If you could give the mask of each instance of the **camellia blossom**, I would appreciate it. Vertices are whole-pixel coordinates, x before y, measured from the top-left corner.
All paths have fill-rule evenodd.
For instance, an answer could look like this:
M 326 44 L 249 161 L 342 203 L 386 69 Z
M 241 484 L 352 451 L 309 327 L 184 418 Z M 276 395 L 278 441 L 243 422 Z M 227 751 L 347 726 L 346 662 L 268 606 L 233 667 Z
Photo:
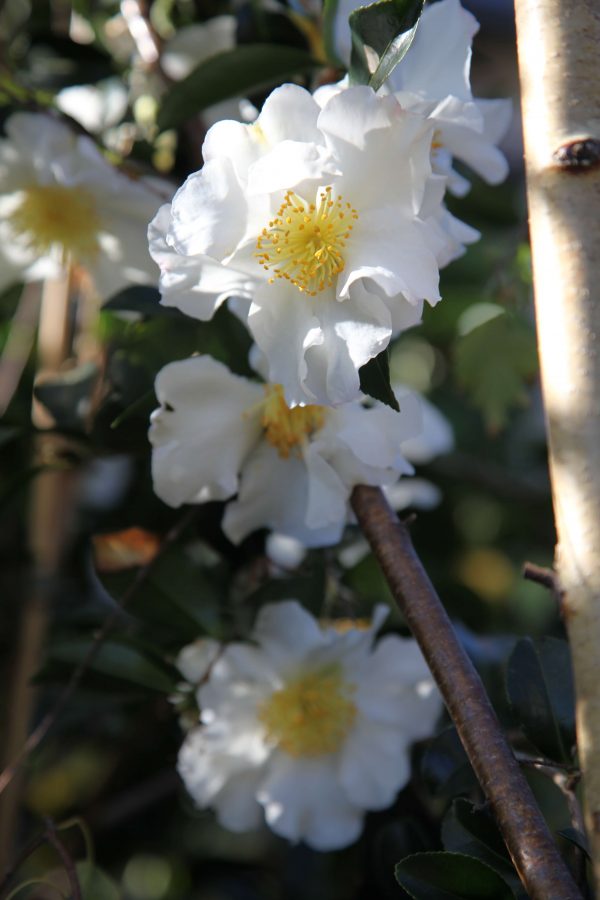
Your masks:
M 434 170 L 448 176 L 448 190 L 461 197 L 469 190 L 469 182 L 452 168 L 453 157 L 460 160 L 491 184 L 499 184 L 508 174 L 508 162 L 497 146 L 509 127 L 512 111 L 511 100 L 474 98 L 470 87 L 470 70 L 473 39 L 480 27 L 474 16 L 460 5 L 459 0 L 440 0 L 427 6 L 420 19 L 414 39 L 405 57 L 393 71 L 384 90 L 391 90 L 403 107 L 428 118 L 435 127 L 432 159 Z M 336 17 L 336 42 L 340 56 L 347 62 L 350 58 L 350 32 L 347 16 L 361 4 L 355 0 L 340 0 Z M 463 230 L 463 242 L 469 243 L 467 232 Z M 456 234 L 459 226 L 453 225 Z
M 154 490 L 161 499 L 172 506 L 238 497 L 227 504 L 222 529 L 236 544 L 254 529 L 265 527 L 300 540 L 306 546 L 323 546 L 337 543 L 349 518 L 349 495 L 356 484 L 381 485 L 394 483 L 400 476 L 414 471 L 402 453 L 402 443 L 418 434 L 421 428 L 419 403 L 409 395 L 402 398 L 400 414 L 380 403 L 367 408 L 360 401 L 335 408 L 311 405 L 288 408 L 280 385 L 263 385 L 232 374 L 225 365 L 207 356 L 171 363 L 158 372 L 155 388 L 161 406 L 153 413 L 149 437 L 153 446 L 152 463 Z
M 285 85 L 271 93 L 254 125 L 222 121 L 209 130 L 203 149 L 204 169 L 190 176 L 176 194 L 171 205 L 162 208 L 149 229 L 150 250 L 160 268 L 162 301 L 200 319 L 209 319 L 226 297 L 246 298 L 246 307 L 237 306 L 269 364 L 269 381 L 282 384 L 287 403 L 339 404 L 355 398 L 359 391 L 358 369 L 386 347 L 392 335 L 419 322 L 424 299 L 434 304 L 438 299 L 438 257 L 444 254 L 446 237 L 434 222 L 440 211 L 445 180 L 432 174 L 430 159 L 433 124 L 403 109 L 394 96 L 379 97 L 369 87 L 358 86 L 336 93 L 321 109 L 311 94 L 296 85 Z
M 156 278 L 144 237 L 145 224 L 168 195 L 165 184 L 156 180 L 128 178 L 107 162 L 91 139 L 76 134 L 67 126 L 43 113 L 15 113 L 6 123 L 7 138 L 0 141 L 0 289 L 14 282 L 56 276 L 68 262 L 89 271 L 99 295 L 106 298 L 130 282 L 151 283 Z
M 199 807 L 213 806 L 220 824 L 235 832 L 257 828 L 264 820 L 275 833 L 294 842 L 303 841 L 320 851 L 339 849 L 355 841 L 360 836 L 364 811 L 387 808 L 410 777 L 410 744 L 431 734 L 441 710 L 441 701 L 415 641 L 388 634 L 373 647 L 374 637 L 388 610 L 377 606 L 371 626 L 336 629 L 335 624 L 323 627 L 295 601 L 291 600 L 264 606 L 257 617 L 250 643 L 229 643 L 214 660 L 197 692 L 201 724 L 189 732 L 179 753 L 178 770 L 190 794 Z

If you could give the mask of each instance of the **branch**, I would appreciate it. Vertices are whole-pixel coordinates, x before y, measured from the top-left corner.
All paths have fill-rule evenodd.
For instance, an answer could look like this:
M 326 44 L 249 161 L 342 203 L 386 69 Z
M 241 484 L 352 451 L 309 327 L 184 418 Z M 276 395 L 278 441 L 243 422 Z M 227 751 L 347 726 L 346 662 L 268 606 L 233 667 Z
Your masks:
M 52 708 L 42 719 L 37 726 L 29 735 L 17 757 L 0 775 L 0 794 L 5 790 L 30 755 L 43 740 L 65 708 L 79 685 L 83 676 L 96 657 L 101 647 L 119 620 L 123 611 L 140 588 L 146 581 L 156 563 L 168 547 L 174 543 L 196 515 L 199 508 L 191 507 L 166 535 L 155 557 L 147 564 L 138 570 L 134 579 L 122 598 L 120 604 L 106 619 L 94 638 L 85 656 L 74 670 L 69 680 Z
M 61 859 L 70 884 L 71 892 L 71 900 L 82 900 L 82 896 L 81 889 L 74 862 L 59 838 L 54 823 L 51 818 L 46 818 L 45 823 L 46 827 L 45 832 L 45 836 L 48 841 L 54 848 Z
M 547 418 L 550 466 L 557 534 L 557 572 L 564 593 L 563 612 L 572 650 L 577 702 L 577 727 L 587 828 L 597 885 L 600 888 L 600 704 L 597 659 L 600 642 L 600 414 L 598 400 L 600 385 L 600 215 L 600 97 L 597 79 L 597 55 L 600 42 L 600 17 L 597 3 L 586 0 L 516 0 L 516 12 L 538 338 L 543 392 Z
M 351 500 L 353 509 L 379 563 L 393 594 L 417 641 L 430 668 L 474 770 L 493 811 L 514 864 L 529 896 L 535 900 L 581 900 L 581 895 L 557 850 L 528 785 L 509 747 L 477 673 L 454 633 L 451 623 L 413 547 L 408 530 L 393 513 L 379 488 L 360 486 L 354 489 Z

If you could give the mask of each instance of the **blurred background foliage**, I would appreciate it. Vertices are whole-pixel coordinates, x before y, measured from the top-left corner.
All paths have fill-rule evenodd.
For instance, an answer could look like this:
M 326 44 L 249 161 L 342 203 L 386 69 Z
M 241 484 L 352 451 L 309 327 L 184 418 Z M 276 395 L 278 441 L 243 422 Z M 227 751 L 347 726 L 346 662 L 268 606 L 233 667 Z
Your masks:
M 180 678 L 172 663 L 180 647 L 201 635 L 227 639 L 245 634 L 260 604 L 293 595 L 318 615 L 366 615 L 374 604 L 390 598 L 383 578 L 357 531 L 350 528 L 342 546 L 309 553 L 299 565 L 282 566 L 265 553 L 265 533 L 255 534 L 235 548 L 219 529 L 221 504 L 201 506 L 137 591 L 50 734 L 26 764 L 22 811 L 4 848 L 5 865 L 52 818 L 75 860 L 88 900 L 343 900 L 402 897 L 393 867 L 409 854 L 449 849 L 477 892 L 443 896 L 523 896 L 452 727 L 446 725 L 436 739 L 414 749 L 414 777 L 390 810 L 368 815 L 362 840 L 346 850 L 326 855 L 290 845 L 267 832 L 232 837 L 217 825 L 211 813 L 195 811 L 174 774 L 184 700 L 172 701 Z M 482 240 L 442 273 L 442 303 L 394 344 L 390 360 L 392 380 L 413 386 L 431 399 L 452 422 L 456 449 L 417 471 L 440 490 L 439 506 L 415 514 L 413 540 L 518 750 L 549 765 L 528 770 L 539 801 L 571 864 L 581 870 L 584 850 L 573 816 L 573 785 L 556 776 L 574 765 L 569 663 L 557 599 L 549 590 L 522 577 L 523 562 L 551 565 L 554 536 L 535 348 L 511 10 L 505 3 L 466 3 L 483 22 L 473 61 L 473 87 L 479 96 L 513 96 L 516 120 L 504 146 L 513 168 L 509 182 L 497 190 L 475 180 L 470 196 L 455 204 L 458 216 L 482 231 Z M 163 505 L 152 493 L 147 428 L 155 375 L 165 363 L 207 351 L 239 373 L 248 374 L 248 337 L 237 319 L 225 308 L 208 324 L 161 307 L 155 288 L 131 288 L 108 300 L 85 334 L 96 349 L 91 359 L 74 353 L 60 372 L 35 384 L 35 322 L 22 315 L 28 288 L 17 284 L 0 297 L 0 342 L 5 355 L 13 352 L 17 327 L 20 374 L 0 424 L 0 548 L 4 599 L 0 635 L 4 733 L 14 717 L 12 683 L 28 621 L 32 576 L 28 546 L 32 485 L 48 471 L 62 471 L 77 484 L 62 508 L 68 535 L 53 584 L 43 657 L 35 661 L 38 715 L 47 710 L 143 563 L 182 514 Z M 200 146 L 217 102 L 238 110 L 240 96 L 259 107 L 270 88 L 291 77 L 308 86 L 337 77 L 323 55 L 318 3 L 202 0 L 156 0 L 144 4 L 109 0 L 7 0 L 0 6 L 0 119 L 19 108 L 62 107 L 58 92 L 75 85 L 120 86 L 118 113 L 93 126 L 111 159 L 120 165 L 152 167 L 177 185 L 201 164 Z M 235 16 L 235 46 L 192 69 L 186 83 L 168 76 L 151 47 L 166 52 L 180 30 L 226 13 Z M 415 857 L 399 875 L 414 896 L 435 898 L 452 876 L 447 858 L 439 887 L 433 858 Z M 46 844 L 23 859 L 11 888 L 31 877 L 53 882 L 67 895 L 68 885 L 55 852 Z M 30 411 L 34 392 L 62 439 L 48 459 L 40 456 Z M 53 897 L 57 892 L 38 884 L 22 890 L 21 896 Z M 396 612 L 386 626 L 407 633 Z M 153 40 L 146 42 L 135 16 L 141 16 Z

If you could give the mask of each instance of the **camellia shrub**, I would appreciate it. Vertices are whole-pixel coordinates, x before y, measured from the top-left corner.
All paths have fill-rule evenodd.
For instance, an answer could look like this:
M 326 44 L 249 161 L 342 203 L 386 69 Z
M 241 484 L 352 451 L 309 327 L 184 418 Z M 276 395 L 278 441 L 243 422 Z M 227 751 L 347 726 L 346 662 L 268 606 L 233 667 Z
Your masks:
M 457 0 L 399 0 L 214 4 L 182 0 L 26 3 L 9 0 L 0 8 L 0 39 L 5 51 L 0 77 L 0 362 L 1 544 L 7 597 L 2 635 L 4 770 L 0 775 L 0 891 L 2 896 L 86 900 L 249 900 L 413 897 L 419 900 L 589 896 L 570 654 L 561 617 L 561 585 L 550 567 L 554 537 L 531 308 L 531 273 L 514 114 L 511 29 L 484 22 L 478 53 L 478 20 Z

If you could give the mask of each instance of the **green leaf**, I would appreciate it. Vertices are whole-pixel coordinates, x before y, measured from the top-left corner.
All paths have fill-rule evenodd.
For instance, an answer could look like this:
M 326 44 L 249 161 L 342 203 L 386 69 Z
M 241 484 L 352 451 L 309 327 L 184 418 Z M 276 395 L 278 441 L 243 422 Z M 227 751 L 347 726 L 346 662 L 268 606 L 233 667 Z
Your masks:
M 76 863 L 76 869 L 81 888 L 82 896 L 82 900 L 120 900 L 121 894 L 119 887 L 105 872 L 87 860 Z
M 473 404 L 480 409 L 489 429 L 493 431 L 500 429 L 506 424 L 509 410 L 516 405 L 522 405 L 526 398 L 523 384 L 537 373 L 537 355 L 534 331 L 522 320 L 504 313 L 473 329 L 459 339 L 455 346 L 455 362 L 457 379 L 467 391 Z
M 366 394 L 398 411 L 400 407 L 390 384 L 390 374 L 388 353 L 387 348 L 359 369 L 360 385 L 361 390 Z
M 519 641 L 509 659 L 506 682 L 508 698 L 513 714 L 527 737 L 543 754 L 551 759 L 567 763 L 572 762 L 572 749 L 575 743 L 575 711 L 573 678 L 568 644 L 564 641 L 549 637 L 534 640 L 526 638 Z
M 166 666 L 164 667 L 134 646 L 113 640 L 104 642 L 89 667 L 93 671 L 152 690 L 164 693 L 169 693 L 174 690 L 177 680 L 175 676 L 170 674 Z M 49 662 L 60 662 L 76 666 L 84 659 L 90 647 L 90 640 L 86 638 L 71 638 L 52 644 L 49 655 Z
M 425 0 L 378 0 L 370 5 L 360 7 L 352 12 L 349 19 L 352 38 L 352 53 L 349 74 L 351 84 L 369 84 L 374 90 L 378 90 L 405 55 L 413 40 Z M 375 70 L 371 75 L 367 48 L 371 48 L 377 53 L 379 60 Z
M 152 629 L 157 642 L 169 644 L 175 642 L 181 644 L 195 639 L 202 634 L 219 635 L 219 603 L 225 588 L 216 584 L 204 567 L 193 561 L 181 547 L 173 547 L 162 555 L 155 563 L 142 590 L 134 594 L 127 610 Z M 110 595 L 117 600 L 127 591 L 136 576 L 137 570 L 130 570 L 117 573 L 99 575 L 103 585 Z
M 158 289 L 149 286 L 135 285 L 121 290 L 101 306 L 104 311 L 117 312 L 135 312 L 145 317 L 165 316 L 183 318 L 183 314 L 177 308 L 160 305 L 160 293 Z
M 577 847 L 591 860 L 591 856 L 589 843 L 585 834 L 573 827 L 567 827 L 556 832 L 558 834 Z
M 472 791 L 477 782 L 465 751 L 454 727 L 449 727 L 434 738 L 429 744 L 425 750 L 421 764 L 421 773 L 426 782 L 430 785 L 436 794 L 442 794 L 449 796 Z
M 277 83 L 282 83 L 298 74 L 312 71 L 323 66 L 310 53 L 300 48 L 270 44 L 247 44 L 213 56 L 201 63 L 184 79 L 174 84 L 163 98 L 156 122 L 161 130 L 175 128 L 210 105 L 238 96 L 246 96 L 260 88 Z
M 508 882 L 517 896 L 522 893 L 520 880 L 511 862 L 499 831 L 491 815 L 483 808 L 478 808 L 466 798 L 456 798 L 442 823 L 442 840 L 445 850 L 462 853 L 475 857 L 490 866 Z
M 514 894 L 500 876 L 490 867 L 476 858 L 463 854 L 436 851 L 419 853 L 406 858 L 396 865 L 395 870 L 396 879 L 406 892 L 416 900 L 514 900 Z
M 335 26 L 339 5 L 339 0 L 324 0 L 322 18 L 322 25 L 323 43 L 327 58 L 334 67 L 345 68 L 344 63 L 338 58 L 335 42 Z

